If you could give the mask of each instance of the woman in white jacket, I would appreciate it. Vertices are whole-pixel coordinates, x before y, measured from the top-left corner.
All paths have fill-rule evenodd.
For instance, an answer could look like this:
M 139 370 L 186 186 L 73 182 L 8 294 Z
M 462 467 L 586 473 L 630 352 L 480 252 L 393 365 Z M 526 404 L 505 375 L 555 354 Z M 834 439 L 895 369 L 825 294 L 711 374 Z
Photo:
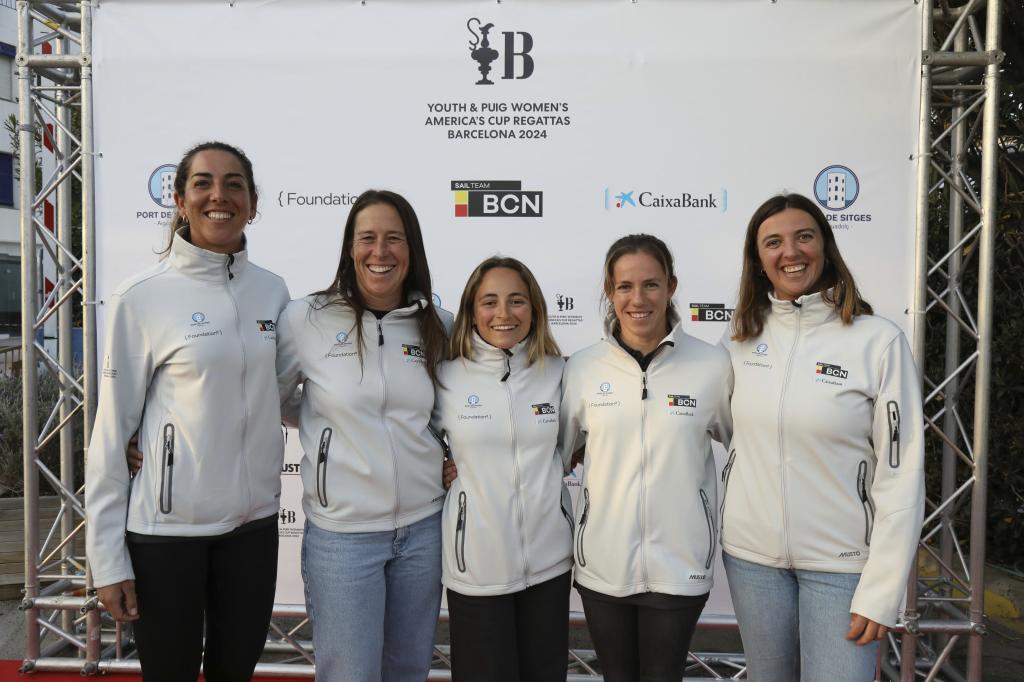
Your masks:
M 444 493 L 439 477 L 443 451 L 428 429 L 438 368 L 446 344 L 445 325 L 431 301 L 431 283 L 419 221 L 409 202 L 394 192 L 370 190 L 357 197 L 346 222 L 338 271 L 330 287 L 287 305 L 278 322 L 278 372 L 282 396 L 290 394 L 300 381 L 303 385 L 298 421 L 304 456 L 301 469 L 306 525 L 301 555 L 307 610 L 313 625 L 317 679 L 333 682 L 422 682 L 428 674 L 441 595 L 440 522 Z
M 874 680 L 877 643 L 895 623 L 920 530 L 923 511 L 923 436 L 920 385 L 907 341 L 897 326 L 871 313 L 840 254 L 827 219 L 812 200 L 795 194 L 772 197 L 756 210 L 746 232 L 740 296 L 727 346 L 736 378 L 731 407 L 736 430 L 723 480 L 723 547 L 725 564 L 752 680 Z
M 563 359 L 548 327 L 545 301 L 535 279 L 527 267 L 513 258 L 491 257 L 479 265 L 470 276 L 463 293 L 451 342 L 452 358 L 441 365 L 433 423 L 457 464 L 459 475 L 448 494 L 444 506 L 442 566 L 449 610 L 453 679 L 459 682 L 555 682 L 566 678 L 567 618 L 572 560 L 572 516 L 570 500 L 562 480 L 565 461 L 556 450 Z
M 604 292 L 608 302 L 607 338 L 572 355 L 565 368 L 561 412 L 561 452 L 570 453 L 585 445 L 585 468 L 575 530 L 575 578 L 604 677 L 609 682 L 642 680 L 678 682 L 683 673 L 689 641 L 712 584 L 712 570 L 717 542 L 716 476 L 711 441 L 728 442 L 731 431 L 729 408 L 730 366 L 723 348 L 712 346 L 682 332 L 672 298 L 677 286 L 670 252 L 661 240 L 649 235 L 630 235 L 615 242 L 608 251 L 604 269 Z
M 283 447 L 275 369 L 275 320 L 289 298 L 282 279 L 248 261 L 243 232 L 256 214 L 257 196 L 251 163 L 239 149 L 214 141 L 190 149 L 178 164 L 174 184 L 176 210 L 167 257 L 157 265 L 122 283 L 108 301 L 108 324 L 97 415 L 86 467 L 87 553 L 99 598 L 117 621 L 133 621 L 144 681 L 197 679 L 201 662 L 207 681 L 249 680 L 263 647 L 272 610 L 277 569 L 277 515 Z M 153 453 L 154 464 L 130 479 L 124 455 L 128 439 L 138 431 L 142 450 Z

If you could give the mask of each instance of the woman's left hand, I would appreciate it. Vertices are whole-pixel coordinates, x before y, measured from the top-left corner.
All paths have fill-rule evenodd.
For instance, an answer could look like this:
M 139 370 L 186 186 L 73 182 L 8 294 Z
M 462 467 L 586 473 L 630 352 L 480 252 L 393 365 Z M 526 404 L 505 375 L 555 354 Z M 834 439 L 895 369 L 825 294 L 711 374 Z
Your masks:
M 878 623 L 862 615 L 855 613 L 851 614 L 850 628 L 846 636 L 846 640 L 855 640 L 855 644 L 859 646 L 863 646 L 873 641 L 883 639 L 888 631 L 887 626 Z

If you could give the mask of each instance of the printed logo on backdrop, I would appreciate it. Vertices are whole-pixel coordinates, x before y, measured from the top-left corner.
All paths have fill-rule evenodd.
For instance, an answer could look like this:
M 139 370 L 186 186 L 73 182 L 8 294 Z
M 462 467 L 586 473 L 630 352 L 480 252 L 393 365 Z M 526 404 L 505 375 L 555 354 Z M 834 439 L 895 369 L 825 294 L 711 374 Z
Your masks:
M 511 217 L 534 218 L 543 216 L 543 191 L 523 190 L 521 181 L 480 181 L 458 180 L 451 182 L 451 189 L 454 194 L 454 213 L 456 217 Z
M 548 317 L 548 321 L 551 326 L 575 327 L 583 324 L 583 315 L 575 312 L 575 301 L 574 297 L 561 293 L 557 293 L 554 297 L 553 304 L 549 304 Z
M 331 207 L 342 206 L 352 206 L 358 197 L 358 193 L 348 192 L 336 193 L 332 191 L 320 192 L 289 190 L 280 190 L 278 194 L 278 203 L 281 208 L 298 208 L 327 206 Z
M 444 130 L 448 140 L 503 140 L 512 143 L 525 140 L 546 140 L 558 128 L 571 126 L 570 105 L 568 101 L 532 100 L 498 101 L 491 96 L 516 92 L 504 86 L 530 78 L 534 73 L 536 64 L 532 55 L 534 39 L 531 33 L 519 30 L 495 31 L 495 25 L 474 17 L 465 24 L 470 34 L 468 59 L 459 64 L 457 78 L 473 77 L 476 85 L 485 86 L 474 91 L 481 99 L 446 101 L 428 101 L 424 126 Z M 452 41 L 457 50 L 460 43 Z
M 278 514 L 279 525 L 278 523 L 279 537 L 302 537 L 303 533 L 303 525 L 300 520 L 297 510 L 285 507 L 281 507 Z
M 831 165 L 821 170 L 814 179 L 813 190 L 815 198 L 824 211 L 832 229 L 850 229 L 856 222 L 869 222 L 873 219 L 871 213 L 856 213 L 848 211 L 860 196 L 860 182 L 854 171 L 844 165 Z
M 149 205 L 136 211 L 135 219 L 139 221 L 155 221 L 156 225 L 165 226 L 169 223 L 175 206 L 174 197 L 174 181 L 177 167 L 173 164 L 164 164 L 157 167 L 150 173 L 146 187 L 149 198 L 161 208 L 161 210 L 153 210 Z
M 701 209 L 725 212 L 728 207 L 728 189 L 722 188 L 716 192 L 698 192 L 684 191 L 618 190 L 606 187 L 604 191 L 604 208 L 608 210 L 633 208 L 644 209 L 652 208 L 667 209 Z
M 691 321 L 708 322 L 727 322 L 732 319 L 734 312 L 734 308 L 726 308 L 725 304 L 719 303 L 689 303 L 691 317 Z
M 523 31 L 501 31 L 503 40 L 499 43 L 503 49 L 504 57 L 499 66 L 502 80 L 519 80 L 529 78 L 534 72 L 535 63 L 530 53 L 533 47 L 533 38 L 531 34 Z M 488 78 L 492 69 L 491 64 L 503 55 L 490 44 L 490 32 L 495 27 L 493 23 L 483 23 L 479 18 L 473 17 L 468 20 L 466 26 L 472 38 L 469 42 L 470 58 L 476 62 L 481 78 L 476 81 L 476 85 L 494 85 L 493 81 Z

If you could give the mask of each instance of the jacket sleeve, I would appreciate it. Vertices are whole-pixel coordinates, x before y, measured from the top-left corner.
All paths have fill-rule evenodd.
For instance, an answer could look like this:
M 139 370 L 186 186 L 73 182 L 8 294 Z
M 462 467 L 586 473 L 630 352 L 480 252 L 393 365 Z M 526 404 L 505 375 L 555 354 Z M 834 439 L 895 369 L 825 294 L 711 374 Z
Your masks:
M 905 594 L 909 572 L 916 555 L 924 511 L 924 483 L 923 472 L 924 450 L 923 415 L 920 383 L 908 343 L 901 332 L 886 348 L 880 364 L 880 386 L 874 405 L 872 431 L 873 447 L 877 461 L 870 495 L 875 506 L 875 521 L 871 535 L 870 552 L 851 605 L 851 610 L 883 625 L 894 626 Z
M 578 383 L 573 381 L 573 377 L 575 366 L 570 359 L 564 367 L 562 381 L 562 394 L 559 412 L 559 425 L 558 448 L 563 464 L 563 473 L 568 474 L 571 470 L 571 461 L 573 453 L 578 449 L 585 446 L 586 440 L 586 432 L 582 429 L 583 411 L 583 404 L 579 397 L 575 388 Z
M 87 519 L 86 545 L 95 587 L 102 587 L 134 578 L 125 538 L 126 522 L 131 481 L 126 459 L 127 442 L 140 426 L 146 395 L 154 370 L 152 349 L 145 339 L 145 330 L 124 296 L 115 295 L 111 300 L 111 309 L 107 332 L 95 423 L 86 460 L 86 485 L 85 492 Z
M 729 448 L 733 432 L 733 423 L 731 411 L 731 399 L 734 383 L 734 376 L 730 357 L 727 350 L 722 346 L 715 347 L 721 351 L 722 360 L 720 364 L 721 368 L 719 374 L 723 379 L 720 383 L 720 390 L 714 407 L 715 412 L 712 418 L 710 431 L 712 438 L 719 442 L 725 449 Z
M 290 314 L 297 303 L 293 302 L 285 307 L 279 316 L 277 324 L 276 367 L 281 408 L 282 418 L 286 423 L 293 424 L 297 422 L 301 394 L 297 390 L 301 380 L 298 341 L 295 330 L 290 323 Z

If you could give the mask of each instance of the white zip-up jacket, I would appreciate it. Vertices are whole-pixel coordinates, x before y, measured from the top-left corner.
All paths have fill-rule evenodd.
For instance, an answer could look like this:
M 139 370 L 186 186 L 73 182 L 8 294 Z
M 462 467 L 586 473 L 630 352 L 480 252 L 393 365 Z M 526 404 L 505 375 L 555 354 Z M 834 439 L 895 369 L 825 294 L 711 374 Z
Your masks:
M 282 278 L 248 262 L 246 250 L 230 256 L 206 251 L 191 244 L 179 235 L 175 236 L 167 259 L 121 284 L 111 298 L 97 414 L 86 464 L 87 549 L 96 587 L 101 587 L 134 578 L 124 536 L 125 530 L 148 535 L 211 536 L 225 533 L 245 523 L 274 514 L 278 510 L 283 443 L 275 368 L 275 321 L 290 297 Z M 130 480 L 125 457 L 127 441 L 136 430 L 148 463 Z
M 924 505 L 922 408 L 919 379 L 904 335 L 892 322 L 874 315 L 859 315 L 847 326 L 820 294 L 810 294 L 792 302 L 773 299 L 762 334 L 745 342 L 723 341 L 731 357 L 735 379 L 732 407 L 735 429 L 728 466 L 723 473 L 723 549 L 732 556 L 766 566 L 862 574 L 850 610 L 889 627 L 895 624 L 920 532 Z
M 732 433 L 729 406 L 731 375 L 728 357 L 722 349 L 685 334 L 678 325 L 665 338 L 646 371 L 611 336 L 574 354 L 567 363 L 563 380 L 560 452 L 571 453 L 586 442 L 582 497 L 577 502 L 575 545 L 575 580 L 584 587 L 616 598 L 646 592 L 695 596 L 710 591 L 717 538 L 717 488 L 711 439 L 727 443 Z
M 307 519 L 321 529 L 337 532 L 365 532 L 391 530 L 420 521 L 441 509 L 445 495 L 441 482 L 442 449 L 428 428 L 434 401 L 434 386 L 428 374 L 416 315 L 427 303 L 417 295 L 407 307 L 390 311 L 380 321 L 368 310 L 361 318 L 364 344 L 362 364 L 357 349 L 356 319 L 351 309 L 336 304 L 318 308 L 312 295 L 288 303 L 279 320 L 277 362 L 281 395 L 290 395 L 300 381 L 304 382 L 299 413 L 300 440 L 304 451 L 301 473 L 304 488 L 303 507 Z M 438 311 L 447 328 L 452 315 L 446 311 Z
M 572 568 L 573 521 L 570 498 L 562 480 L 565 463 L 556 450 L 563 358 L 549 356 L 528 365 L 525 341 L 506 351 L 491 346 L 473 333 L 473 360 L 458 358 L 442 363 L 433 419 L 435 430 L 446 437 L 459 473 L 445 500 L 443 519 L 443 581 L 445 586 L 467 596 L 488 596 L 514 593 L 567 572 Z

